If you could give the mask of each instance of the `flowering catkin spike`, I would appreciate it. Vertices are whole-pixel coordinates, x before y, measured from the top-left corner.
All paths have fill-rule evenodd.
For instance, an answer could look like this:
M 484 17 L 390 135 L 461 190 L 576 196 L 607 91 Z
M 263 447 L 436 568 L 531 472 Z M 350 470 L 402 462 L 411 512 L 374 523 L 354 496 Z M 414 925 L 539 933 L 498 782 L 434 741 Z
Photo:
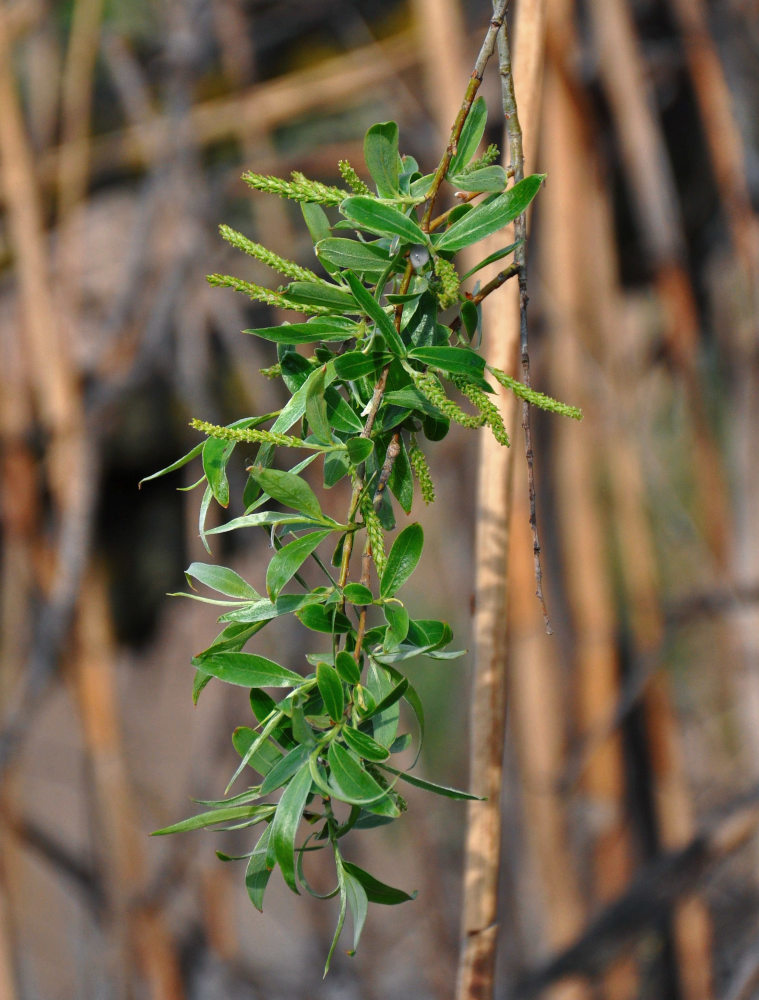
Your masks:
M 448 398 L 438 379 L 429 370 L 423 373 L 413 372 L 413 378 L 416 386 L 437 409 L 450 419 L 468 428 L 479 428 L 485 423 L 485 417 L 480 414 L 468 414 L 454 402 Z
M 426 456 L 417 443 L 415 435 L 412 435 L 408 454 L 410 464 L 419 484 L 422 498 L 425 504 L 430 504 L 434 502 L 435 498 L 435 490 Z
M 542 409 L 577 420 L 581 420 L 583 416 L 581 409 L 562 402 L 535 390 L 495 367 L 488 365 L 488 369 L 500 384 L 509 389 L 518 397 Z
M 440 282 L 440 287 L 437 291 L 437 297 L 441 308 L 445 309 L 457 302 L 460 279 L 453 263 L 441 257 L 435 257 L 433 266 L 434 271 Z
M 211 274 L 206 277 L 210 285 L 218 287 L 228 287 L 241 292 L 253 300 L 262 302 L 273 307 L 291 310 L 306 314 L 328 314 L 330 309 L 322 306 L 294 302 L 281 293 L 229 275 Z
M 190 426 L 212 438 L 245 443 L 265 443 L 277 446 L 288 447 L 315 448 L 297 437 L 274 432 L 252 428 L 229 427 L 216 425 L 197 419 L 191 419 Z
M 268 367 L 259 369 L 260 374 L 266 378 L 272 380 L 281 376 L 282 370 L 280 362 Z
M 361 509 L 371 549 L 372 558 L 379 578 L 381 578 L 384 571 L 387 560 L 384 545 L 384 531 L 379 518 L 375 510 L 370 496 L 367 492 L 361 500 Z
M 260 244 L 251 241 L 241 233 L 226 225 L 219 225 L 219 231 L 224 240 L 236 248 L 260 261 L 272 269 L 285 276 L 295 280 L 320 281 L 317 275 L 309 269 L 302 267 L 295 262 L 282 257 Z
M 298 202 L 314 202 L 329 205 L 338 205 L 346 198 L 350 196 L 350 192 L 315 181 L 308 179 L 301 173 L 294 171 L 289 181 L 277 177 L 266 175 L 259 175 L 250 171 L 243 173 L 242 178 L 248 185 L 254 189 L 276 194 Z
M 502 417 L 494 402 L 483 389 L 470 383 L 462 376 L 452 375 L 451 380 L 456 386 L 480 411 L 486 423 L 490 428 L 497 442 L 506 447 L 510 445 L 509 437 L 505 428 Z
M 360 195 L 371 195 L 370 188 L 359 176 L 348 160 L 342 159 L 338 163 L 338 168 L 343 179 L 355 194 Z
M 476 170 L 490 165 L 496 162 L 500 156 L 500 150 L 496 144 L 490 144 L 484 154 L 469 164 L 461 172 L 462 175 L 467 175 Z

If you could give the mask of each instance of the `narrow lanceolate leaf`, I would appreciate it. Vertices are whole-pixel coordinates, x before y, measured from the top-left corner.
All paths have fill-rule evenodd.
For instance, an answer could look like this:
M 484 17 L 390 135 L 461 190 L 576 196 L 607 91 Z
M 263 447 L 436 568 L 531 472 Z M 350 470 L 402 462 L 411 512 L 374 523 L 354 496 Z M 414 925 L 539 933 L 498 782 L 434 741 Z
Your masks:
M 386 764 L 382 764 L 383 769 L 391 773 L 407 783 L 442 796 L 454 799 L 465 800 L 482 800 L 481 797 L 456 789 L 434 783 L 413 775 L 408 772 L 401 771 Z
M 371 243 L 364 243 L 354 240 L 343 238 L 329 238 L 319 242 L 315 248 L 316 255 L 323 262 L 330 263 L 342 269 L 349 269 L 360 274 L 380 275 L 387 268 L 390 258 L 387 248 Z
M 422 230 L 418 223 L 393 206 L 385 204 L 366 196 L 355 196 L 344 200 L 340 206 L 340 210 L 356 227 L 382 236 L 399 237 L 404 243 L 430 245 L 430 236 Z
M 226 472 L 227 463 L 235 447 L 235 443 L 216 438 L 208 438 L 203 445 L 202 456 L 203 470 L 214 497 L 222 507 L 227 507 L 229 503 L 229 485 Z
M 390 756 L 390 751 L 365 733 L 352 727 L 345 726 L 341 734 L 347 746 L 362 758 L 371 761 L 377 762 L 386 760 Z
M 459 139 L 456 151 L 452 157 L 448 169 L 448 175 L 455 174 L 464 169 L 475 155 L 484 133 L 487 121 L 487 108 L 483 97 L 478 97 L 473 104 L 465 121 Z
M 366 133 L 364 141 L 364 156 L 367 167 L 376 185 L 379 196 L 383 198 L 391 198 L 399 193 L 398 124 L 392 120 L 371 126 Z
M 286 883 L 294 893 L 299 894 L 295 877 L 295 863 L 294 854 L 297 829 L 310 792 L 312 781 L 310 770 L 307 763 L 293 776 L 282 795 L 271 825 L 270 850 L 279 865 Z
M 388 348 L 395 354 L 402 357 L 405 353 L 405 347 L 396 329 L 393 321 L 362 283 L 356 275 L 349 271 L 345 275 L 355 299 L 363 311 L 376 325 L 378 330 L 384 337 Z
M 363 887 L 370 902 L 385 905 L 395 905 L 415 899 L 417 895 L 416 891 L 411 894 L 382 882 L 355 864 L 343 862 L 344 871 L 360 882 Z
M 245 877 L 246 888 L 250 899 L 257 910 L 262 911 L 264 895 L 272 871 L 266 865 L 267 850 L 271 833 L 271 824 L 267 826 L 252 852 L 247 867 Z
M 348 952 L 349 956 L 354 954 L 358 946 L 368 910 L 368 897 L 360 881 L 344 870 L 344 880 L 347 903 L 353 919 L 354 931 L 353 948 Z
M 309 746 L 297 745 L 289 753 L 276 763 L 267 774 L 260 788 L 260 795 L 264 796 L 282 786 L 307 762 L 310 751 Z
M 334 667 L 322 662 L 317 665 L 316 672 L 317 685 L 326 711 L 332 722 L 338 722 L 342 717 L 345 706 L 345 701 L 342 680 Z
M 541 186 L 545 176 L 536 174 L 525 178 L 503 193 L 477 206 L 449 227 L 435 242 L 436 250 L 456 251 L 472 244 L 496 232 L 525 211 Z
M 355 337 L 359 326 L 346 318 L 340 317 L 320 317 L 310 322 L 286 324 L 270 327 L 247 329 L 241 332 L 275 343 L 294 344 L 311 343 L 319 341 L 342 341 Z
M 293 473 L 258 466 L 254 466 L 250 471 L 250 475 L 267 494 L 275 500 L 310 517 L 317 519 L 322 519 L 322 512 L 317 498 L 310 486 L 299 476 Z M 304 393 L 304 411 L 305 407 L 306 392 Z
M 188 582 L 192 578 L 212 589 L 230 597 L 253 600 L 260 600 L 260 596 L 253 587 L 234 571 L 225 567 L 193 562 L 185 572 Z
M 303 678 L 298 674 L 262 656 L 241 652 L 222 652 L 194 658 L 192 663 L 200 672 L 216 677 L 225 682 L 250 688 L 257 687 L 296 687 L 303 683 Z
M 159 836 L 200 829 L 234 820 L 249 819 L 263 820 L 271 816 L 274 807 L 268 805 L 243 805 L 220 808 L 207 811 L 153 832 L 151 836 Z
M 465 347 L 433 346 L 431 347 L 418 347 L 409 352 L 409 356 L 427 365 L 436 367 L 451 373 L 469 375 L 482 375 L 485 365 L 485 359 L 474 351 Z
M 448 174 L 448 181 L 459 189 L 468 192 L 502 192 L 506 185 L 506 175 L 503 167 L 496 165 L 488 165 L 464 174 L 456 175 Z
M 177 470 L 190 462 L 200 454 L 204 446 L 205 442 L 201 442 L 183 456 L 168 466 L 141 479 L 138 484 L 138 488 L 142 488 L 142 484 L 158 478 Z
M 392 360 L 392 356 L 386 353 L 374 352 L 367 355 L 360 351 L 351 351 L 334 359 L 334 368 L 337 376 L 341 379 L 348 381 L 354 380 L 366 375 L 378 376 L 384 366 Z
M 287 544 L 274 554 L 267 569 L 266 580 L 267 591 L 272 600 L 276 599 L 282 589 L 298 571 L 307 558 L 313 553 L 321 542 L 331 533 L 329 529 L 309 533 Z
M 319 441 L 325 444 L 332 444 L 332 433 L 327 414 L 327 406 L 325 398 L 325 386 L 326 364 L 318 370 L 316 378 L 309 381 L 309 387 L 306 397 L 306 407 L 305 414 L 311 431 Z
M 336 286 L 318 281 L 295 281 L 287 285 L 284 293 L 289 300 L 302 304 L 323 306 L 342 312 L 350 312 L 353 303 L 349 294 Z
M 420 524 L 415 523 L 404 529 L 396 538 L 387 559 L 387 563 L 381 579 L 380 592 L 382 598 L 392 597 L 403 585 L 413 572 L 420 558 L 423 546 L 423 531 Z
M 344 748 L 334 741 L 329 745 L 328 760 L 330 768 L 330 782 L 337 798 L 350 804 L 371 805 L 386 796 L 386 790 L 373 778 L 369 775 L 355 758 Z

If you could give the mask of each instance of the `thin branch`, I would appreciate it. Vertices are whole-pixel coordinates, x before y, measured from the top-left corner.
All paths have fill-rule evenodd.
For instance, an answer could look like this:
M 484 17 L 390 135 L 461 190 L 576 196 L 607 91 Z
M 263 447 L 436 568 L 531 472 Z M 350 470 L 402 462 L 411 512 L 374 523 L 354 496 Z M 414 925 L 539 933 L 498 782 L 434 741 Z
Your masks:
M 499 69 L 502 82 L 503 106 L 509 145 L 514 181 L 518 182 L 524 178 L 524 157 L 521 126 L 519 120 L 514 87 L 507 25 L 505 23 L 498 37 Z M 542 584 L 541 549 L 537 525 L 534 459 L 530 419 L 530 405 L 525 399 L 522 404 L 522 425 L 525 441 L 525 454 L 527 465 L 529 501 L 529 520 L 532 532 L 534 568 L 536 595 L 540 603 L 547 634 L 552 634 L 552 629 L 545 602 Z M 515 238 L 518 243 L 514 257 L 515 265 L 518 270 L 520 313 L 520 345 L 522 376 L 524 384 L 530 387 L 531 383 L 528 343 L 527 307 L 529 300 L 527 292 L 526 213 L 522 213 L 514 222 Z

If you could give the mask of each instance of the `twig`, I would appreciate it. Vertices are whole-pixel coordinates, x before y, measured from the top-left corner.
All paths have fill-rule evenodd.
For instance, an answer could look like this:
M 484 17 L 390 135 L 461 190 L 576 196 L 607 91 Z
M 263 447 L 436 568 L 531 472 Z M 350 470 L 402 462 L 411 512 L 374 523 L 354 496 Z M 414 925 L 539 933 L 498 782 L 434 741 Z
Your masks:
M 387 449 L 386 456 L 373 496 L 373 504 L 376 508 L 381 502 L 395 462 L 401 450 L 400 439 L 400 432 L 395 432 Z
M 503 106 L 515 183 L 524 178 L 524 156 L 521 129 L 516 102 L 507 27 L 505 23 L 498 37 L 499 69 L 502 81 Z M 525 454 L 527 465 L 529 501 L 529 521 L 532 533 L 536 595 L 540 603 L 547 634 L 552 634 L 552 629 L 545 602 L 542 585 L 541 549 L 537 525 L 534 462 L 530 418 L 530 405 L 525 399 L 522 404 L 522 425 L 525 441 Z M 518 243 L 513 257 L 518 273 L 520 313 L 520 347 L 523 382 L 530 388 L 531 382 L 528 341 L 527 307 L 529 299 L 527 290 L 526 218 L 524 213 L 514 221 L 515 239 Z

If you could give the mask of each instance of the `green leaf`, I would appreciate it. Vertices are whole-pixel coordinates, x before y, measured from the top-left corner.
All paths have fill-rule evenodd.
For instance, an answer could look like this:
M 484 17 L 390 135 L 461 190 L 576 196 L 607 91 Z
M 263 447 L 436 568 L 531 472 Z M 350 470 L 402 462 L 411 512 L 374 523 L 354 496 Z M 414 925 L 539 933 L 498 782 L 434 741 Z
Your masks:
M 405 678 L 396 685 L 383 697 L 376 703 L 371 712 L 364 715 L 364 718 L 371 718 L 381 714 L 389 708 L 396 704 L 405 694 L 409 683 L 407 678 Z M 377 735 L 375 729 L 375 736 Z
M 303 683 L 303 678 L 298 674 L 262 656 L 240 652 L 222 652 L 194 658 L 193 665 L 203 673 L 208 674 L 228 683 L 250 688 L 255 687 L 296 687 Z
M 297 745 L 276 763 L 266 775 L 260 789 L 260 795 L 265 796 L 285 784 L 307 761 L 310 750 L 309 746 Z
M 425 790 L 430 791 L 441 796 L 459 800 L 474 800 L 483 801 L 482 797 L 466 792 L 445 786 L 440 785 L 412 775 L 410 773 L 399 770 L 387 764 L 381 764 L 382 768 L 410 784 Z
M 393 321 L 362 283 L 358 277 L 348 270 L 345 275 L 355 299 L 364 313 L 372 319 L 379 331 L 384 337 L 389 349 L 398 356 L 403 356 L 405 352 L 405 347 L 396 329 Z
M 327 417 L 330 427 L 342 432 L 355 434 L 363 432 L 363 421 L 344 398 L 336 388 L 330 388 L 326 390 L 325 397 L 327 408 Z
M 350 804 L 369 806 L 386 797 L 386 790 L 366 772 L 359 762 L 343 747 L 334 741 L 329 745 L 328 758 L 330 770 L 330 784 L 337 798 Z M 396 806 L 396 815 L 400 814 Z
M 251 527 L 271 527 L 287 525 L 290 530 L 308 527 L 321 527 L 329 520 L 323 516 L 317 519 L 310 518 L 305 516 L 279 512 L 280 511 L 258 511 L 254 513 L 230 520 L 224 524 L 208 530 L 205 534 L 218 534 Z
M 337 357 L 334 362 L 335 371 L 340 380 L 351 381 L 367 375 L 374 376 L 379 375 L 383 367 L 392 360 L 392 355 L 383 353 L 375 353 L 365 354 L 361 351 L 353 351 Z
M 350 955 L 354 954 L 358 946 L 368 910 L 368 897 L 360 881 L 347 872 L 344 872 L 344 880 L 347 903 L 352 915 L 354 927 L 353 948 L 347 953 Z
M 461 131 L 456 151 L 452 157 L 448 167 L 448 175 L 455 174 L 464 169 L 469 163 L 475 154 L 484 134 L 487 121 L 487 110 L 486 103 L 482 97 L 478 97 L 470 109 Z
M 351 685 L 359 684 L 361 675 L 359 666 L 351 653 L 345 650 L 340 650 L 335 657 L 335 667 L 342 680 Z
M 294 281 L 286 286 L 283 293 L 288 299 L 296 303 L 326 307 L 341 312 L 350 312 L 353 304 L 351 297 L 348 293 L 336 286 L 321 282 L 307 281 Z
M 330 488 L 342 479 L 350 470 L 350 464 L 348 458 L 347 453 L 340 451 L 326 453 L 324 461 L 324 484 L 325 488 Z M 339 565 L 339 562 L 333 562 L 333 565 Z
M 317 342 L 342 341 L 356 337 L 359 332 L 359 326 L 350 320 L 339 317 L 319 317 L 305 323 L 282 324 L 272 327 L 247 329 L 242 332 L 271 342 L 285 344 L 307 344 Z
M 299 894 L 295 877 L 295 861 L 294 857 L 295 841 L 300 820 L 310 793 L 312 782 L 310 770 L 307 763 L 294 775 L 285 789 L 279 802 L 271 826 L 270 845 L 269 856 L 273 855 L 279 865 L 286 884 L 294 893 Z
M 419 523 L 414 523 L 402 530 L 396 538 L 388 556 L 386 565 L 381 579 L 380 590 L 381 597 L 386 599 L 393 596 L 412 574 L 420 558 L 423 546 L 423 531 Z
M 231 597 L 260 600 L 260 595 L 241 577 L 234 571 L 225 567 L 208 564 L 193 562 L 185 572 L 188 582 L 190 577 L 218 592 Z
M 463 323 L 470 340 L 472 339 L 477 329 L 480 317 L 479 311 L 476 305 L 471 301 L 467 300 L 462 303 L 460 312 Z
M 269 817 L 273 811 L 273 807 L 269 805 L 242 805 L 210 810 L 153 832 L 150 836 L 160 836 L 200 829 L 233 820 L 244 819 L 250 819 L 261 821 Z
M 271 498 L 314 519 L 323 519 L 322 512 L 317 498 L 310 486 L 299 476 L 293 473 L 258 466 L 254 466 L 250 471 L 250 475 Z M 304 386 L 310 386 L 310 379 Z
M 384 614 L 389 627 L 386 633 L 385 642 L 385 648 L 388 649 L 394 648 L 400 645 L 406 637 L 409 627 L 409 616 L 407 610 L 401 604 L 389 603 L 384 606 Z
M 355 864 L 343 862 L 345 873 L 350 875 L 361 883 L 370 902 L 385 905 L 396 905 L 416 898 L 417 892 L 410 894 L 386 884 L 377 879 Z
M 374 443 L 370 439 L 362 437 L 356 437 L 348 440 L 346 444 L 348 455 L 353 465 L 359 465 L 367 459 L 374 449 Z
M 318 603 L 325 600 L 325 595 L 321 593 L 307 593 L 305 594 L 280 594 L 275 602 L 264 599 L 248 604 L 220 616 L 219 621 L 225 621 L 239 623 L 264 623 L 286 614 L 290 614 L 309 604 Z
M 313 553 L 321 542 L 331 533 L 330 529 L 310 532 L 284 546 L 271 558 L 266 575 L 266 581 L 267 591 L 272 599 L 276 599 L 282 589 L 298 571 L 307 558 Z
M 318 440 L 326 444 L 331 444 L 333 440 L 331 428 L 327 416 L 327 407 L 325 397 L 325 386 L 326 364 L 318 370 L 315 378 L 310 379 L 306 399 L 305 416 L 311 430 Z
M 516 248 L 520 246 L 522 241 L 520 240 L 492 253 L 485 258 L 463 275 L 460 279 L 463 281 L 485 267 L 511 254 Z M 474 305 L 470 302 L 467 302 L 468 305 Z
M 262 741 L 258 732 L 247 726 L 239 726 L 234 731 L 232 735 L 233 746 L 243 762 L 238 769 L 239 772 L 247 765 L 262 775 L 268 775 L 272 768 L 276 766 L 283 756 L 280 750 L 269 741 L 268 737 Z
M 537 193 L 546 175 L 535 174 L 525 178 L 503 193 L 485 201 L 450 226 L 435 242 L 435 250 L 456 251 L 468 246 L 496 232 L 525 211 Z
M 430 245 L 430 237 L 421 228 L 418 223 L 393 206 L 385 204 L 367 196 L 355 196 L 345 199 L 340 206 L 340 210 L 356 227 L 379 235 L 392 237 L 399 236 L 403 243 Z
M 296 616 L 304 626 L 313 631 L 328 634 L 344 634 L 352 631 L 353 627 L 348 618 L 342 613 L 331 608 L 327 608 L 320 605 L 311 605 L 296 612 Z
M 141 479 L 138 484 L 138 488 L 142 488 L 142 484 L 158 478 L 177 470 L 190 462 L 200 454 L 204 446 L 205 442 L 200 442 L 182 457 L 166 467 Z
M 421 392 L 414 387 L 408 387 L 403 389 L 393 390 L 385 393 L 382 400 L 390 405 L 398 406 L 440 419 L 443 415 Z
M 506 186 L 507 181 L 506 174 L 502 166 L 498 165 L 490 165 L 462 174 L 456 175 L 448 174 L 448 179 L 457 189 L 468 192 L 502 192 Z
M 267 867 L 266 862 L 269 840 L 271 833 L 271 824 L 267 826 L 257 843 L 249 859 L 245 875 L 246 888 L 250 899 L 256 909 L 262 912 L 264 895 L 272 871 Z
M 414 485 L 413 476 L 405 444 L 401 443 L 401 447 L 393 465 L 388 482 L 389 488 L 400 504 L 405 513 L 410 513 L 413 504 L 414 492 Z
M 343 238 L 330 238 L 322 241 L 316 245 L 315 251 L 319 260 L 328 262 L 341 269 L 349 269 L 357 274 L 372 275 L 378 276 L 386 270 L 391 259 L 388 249 L 375 243 L 364 243 L 356 240 Z
M 367 587 L 359 583 L 348 583 L 344 588 L 343 592 L 347 601 L 358 606 L 363 606 L 371 604 L 374 599 L 371 590 Z
M 330 232 L 330 228 L 328 216 L 322 207 L 315 203 L 301 203 L 300 205 L 303 216 L 314 244 L 329 236 Z
M 418 347 L 411 350 L 409 356 L 427 365 L 436 367 L 448 372 L 465 375 L 482 376 L 485 365 L 485 359 L 474 351 L 466 347 Z
M 391 198 L 399 194 L 399 179 L 398 126 L 395 121 L 373 124 L 366 133 L 364 141 L 364 156 L 367 167 L 376 185 L 379 196 L 383 198 Z
M 217 438 L 208 438 L 203 445 L 202 452 L 203 470 L 214 497 L 221 506 L 226 508 L 229 503 L 229 485 L 226 473 L 226 465 L 234 449 L 236 442 Z
M 342 736 L 349 748 L 361 757 L 370 761 L 384 761 L 389 757 L 390 751 L 365 733 L 357 729 L 345 725 L 341 732 Z
M 342 681 L 334 667 L 322 662 L 317 665 L 316 672 L 317 685 L 327 713 L 333 722 L 338 722 L 342 717 L 345 706 L 345 701 Z

